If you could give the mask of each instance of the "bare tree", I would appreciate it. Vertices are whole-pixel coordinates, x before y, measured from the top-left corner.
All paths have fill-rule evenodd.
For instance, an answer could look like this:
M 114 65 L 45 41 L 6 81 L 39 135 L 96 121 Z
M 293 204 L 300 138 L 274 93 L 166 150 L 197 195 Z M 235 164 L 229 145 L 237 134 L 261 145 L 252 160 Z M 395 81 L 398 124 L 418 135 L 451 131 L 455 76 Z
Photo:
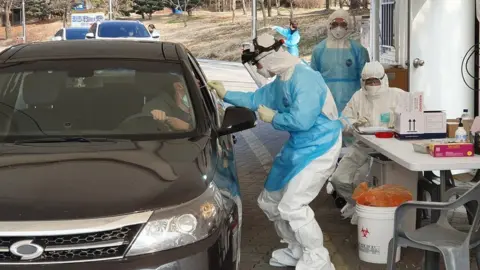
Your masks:
M 233 2 L 231 3 L 232 7 L 231 5 L 232 11 L 232 23 L 236 22 L 235 21 L 235 17 L 236 5 L 236 0 L 230 0 Z
M 5 35 L 6 39 L 10 39 L 12 36 L 12 27 L 10 18 L 11 12 L 14 2 L 14 0 L 1 0 L 0 2 L 2 7 L 3 7 L 5 15 L 4 20 L 5 18 Z
M 263 19 L 263 23 L 264 27 L 267 27 L 267 16 L 265 8 L 264 0 L 260 0 L 259 3 L 260 1 L 260 6 L 262 11 Z
M 245 0 L 240 1 L 242 2 L 243 15 L 246 15 L 247 14 L 246 9 L 246 5 Z
M 272 0 L 267 0 L 267 7 L 268 13 L 268 17 L 272 17 Z
M 290 0 L 290 20 L 293 20 L 294 8 L 294 0 Z
M 325 0 L 325 4 L 326 10 L 330 10 L 330 0 Z

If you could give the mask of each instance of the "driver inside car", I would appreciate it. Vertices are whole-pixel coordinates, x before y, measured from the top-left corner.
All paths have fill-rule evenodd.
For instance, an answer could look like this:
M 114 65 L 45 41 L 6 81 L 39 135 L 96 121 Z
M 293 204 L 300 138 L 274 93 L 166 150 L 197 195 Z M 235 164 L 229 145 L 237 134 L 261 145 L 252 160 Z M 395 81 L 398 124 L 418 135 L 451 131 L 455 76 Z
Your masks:
M 189 99 L 185 87 L 182 82 L 177 81 L 173 83 L 173 89 L 170 89 L 163 91 L 157 96 L 145 104 L 142 111 L 151 114 L 155 120 L 162 121 L 175 131 L 187 131 L 191 129 L 192 113 Z

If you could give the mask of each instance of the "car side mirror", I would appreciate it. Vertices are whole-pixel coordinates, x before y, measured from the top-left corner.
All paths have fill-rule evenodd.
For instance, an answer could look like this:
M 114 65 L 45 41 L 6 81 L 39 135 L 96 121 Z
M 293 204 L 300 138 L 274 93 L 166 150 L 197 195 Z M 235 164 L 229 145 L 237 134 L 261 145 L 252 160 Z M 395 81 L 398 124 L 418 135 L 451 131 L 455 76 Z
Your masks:
M 153 31 L 151 35 L 152 37 L 152 38 L 156 39 L 160 38 L 160 33 L 156 31 Z
M 59 36 L 55 36 L 50 39 L 53 41 L 61 41 L 62 39 L 63 38 Z
M 85 35 L 86 39 L 91 39 L 95 38 L 95 37 L 94 33 L 88 33 Z
M 234 133 L 252 128 L 256 126 L 256 122 L 257 118 L 255 112 L 247 108 L 243 107 L 237 107 L 233 106 L 231 107 L 227 107 L 224 117 L 223 121 L 222 126 L 218 131 L 218 135 L 222 136 Z

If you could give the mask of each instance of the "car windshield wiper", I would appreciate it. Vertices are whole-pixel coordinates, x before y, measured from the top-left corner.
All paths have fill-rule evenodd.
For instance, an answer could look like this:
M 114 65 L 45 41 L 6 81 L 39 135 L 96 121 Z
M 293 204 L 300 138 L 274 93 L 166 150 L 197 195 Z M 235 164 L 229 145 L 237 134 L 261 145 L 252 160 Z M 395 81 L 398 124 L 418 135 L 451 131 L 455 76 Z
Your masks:
M 79 142 L 85 143 L 100 142 L 115 142 L 115 140 L 113 140 L 105 138 L 95 138 L 75 137 L 49 137 L 45 138 L 30 139 L 22 140 L 18 140 L 13 143 L 15 144 L 19 144 L 36 143 L 60 143 Z

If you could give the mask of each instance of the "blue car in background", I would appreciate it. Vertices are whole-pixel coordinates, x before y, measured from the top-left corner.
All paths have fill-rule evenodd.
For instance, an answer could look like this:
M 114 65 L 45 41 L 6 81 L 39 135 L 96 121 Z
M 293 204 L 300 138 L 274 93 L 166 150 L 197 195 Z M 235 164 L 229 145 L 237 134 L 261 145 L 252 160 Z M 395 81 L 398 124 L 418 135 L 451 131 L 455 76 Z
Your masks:
M 56 32 L 56 33 L 53 38 L 52 36 L 52 41 L 71 40 L 80 40 L 85 39 L 85 37 L 89 30 L 89 28 L 71 27 L 68 28 L 62 28 Z

